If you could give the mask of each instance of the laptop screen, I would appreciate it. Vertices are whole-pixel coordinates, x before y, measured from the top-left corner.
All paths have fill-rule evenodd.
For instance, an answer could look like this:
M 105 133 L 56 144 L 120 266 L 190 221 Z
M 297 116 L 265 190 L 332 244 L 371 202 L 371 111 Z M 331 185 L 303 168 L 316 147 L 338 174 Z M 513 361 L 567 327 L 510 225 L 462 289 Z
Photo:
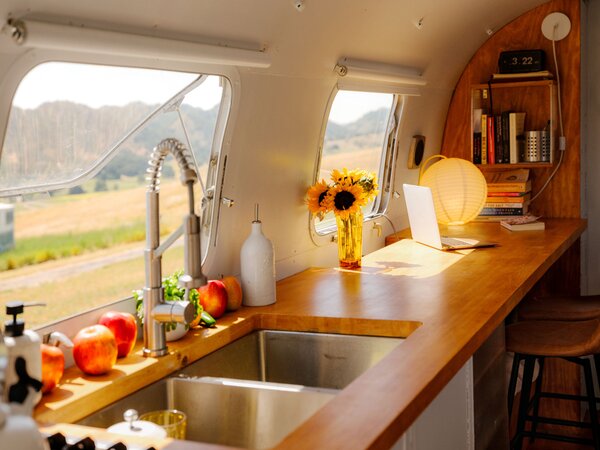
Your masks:
M 412 237 L 416 241 L 435 248 L 442 249 L 442 244 L 435 211 L 432 193 L 430 187 L 403 184 L 404 194 Z

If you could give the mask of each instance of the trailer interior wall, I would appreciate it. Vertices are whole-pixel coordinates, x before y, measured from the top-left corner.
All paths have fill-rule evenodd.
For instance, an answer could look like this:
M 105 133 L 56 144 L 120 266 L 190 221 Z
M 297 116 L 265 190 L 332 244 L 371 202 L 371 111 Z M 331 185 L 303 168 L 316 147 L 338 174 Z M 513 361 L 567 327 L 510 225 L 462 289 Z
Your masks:
M 274 241 L 279 279 L 312 265 L 336 264 L 336 246 L 332 241 L 317 247 L 308 233 L 308 215 L 303 199 L 306 188 L 313 182 L 314 166 L 327 102 L 337 82 L 333 67 L 343 57 L 414 67 L 422 70 L 427 85 L 421 88 L 421 96 L 408 98 L 399 139 L 400 151 L 396 172 L 396 190 L 402 182 L 415 182 L 418 174 L 405 168 L 411 136 L 421 133 L 427 137 L 426 154 L 439 153 L 445 116 L 454 87 L 461 72 L 473 54 L 496 30 L 543 1 L 537 0 L 507 0 L 492 2 L 461 0 L 450 2 L 427 0 L 419 2 L 388 0 L 369 2 L 359 0 L 305 1 L 305 9 L 299 13 L 291 0 L 268 0 L 249 2 L 244 0 L 195 2 L 187 0 L 136 2 L 110 0 L 100 3 L 83 1 L 7 0 L 0 3 L 0 21 L 12 16 L 171 38 L 265 49 L 273 60 L 269 69 L 239 69 L 240 96 L 234 122 L 223 195 L 235 200 L 234 208 L 222 209 L 217 245 L 207 271 L 209 276 L 239 272 L 239 248 L 250 230 L 253 204 L 259 201 L 265 233 Z M 14 91 L 3 84 L 19 60 L 27 57 L 26 50 L 15 46 L 5 35 L 0 40 L 0 86 L 5 86 L 0 93 L 0 112 L 7 110 Z M 380 220 L 384 230 L 379 238 L 368 222 L 365 228 L 365 253 L 383 245 L 383 237 L 393 231 L 387 220 Z M 390 204 L 389 215 L 397 230 L 406 225 L 403 199 L 398 197 Z M 76 55 L 64 51 L 64 59 L 74 59 Z M 149 66 L 161 65 L 161 61 L 148 61 Z M 6 114 L 0 114 L 0 119 L 6 122 Z M 178 70 L 185 69 L 185 64 L 178 64 Z

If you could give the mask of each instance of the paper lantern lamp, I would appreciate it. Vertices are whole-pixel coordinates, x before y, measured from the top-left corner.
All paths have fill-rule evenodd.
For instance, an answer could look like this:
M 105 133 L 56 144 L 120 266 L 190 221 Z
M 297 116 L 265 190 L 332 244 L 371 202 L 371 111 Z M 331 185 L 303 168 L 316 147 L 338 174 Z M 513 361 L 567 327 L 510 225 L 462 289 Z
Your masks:
M 455 158 L 446 158 L 441 155 L 434 156 L 443 159 L 431 165 L 421 173 L 419 185 L 431 187 L 438 222 L 444 225 L 459 225 L 464 224 L 476 218 L 484 206 L 487 198 L 487 186 L 485 178 L 479 169 L 472 163 L 463 159 Z M 428 160 L 423 168 L 427 165 Z

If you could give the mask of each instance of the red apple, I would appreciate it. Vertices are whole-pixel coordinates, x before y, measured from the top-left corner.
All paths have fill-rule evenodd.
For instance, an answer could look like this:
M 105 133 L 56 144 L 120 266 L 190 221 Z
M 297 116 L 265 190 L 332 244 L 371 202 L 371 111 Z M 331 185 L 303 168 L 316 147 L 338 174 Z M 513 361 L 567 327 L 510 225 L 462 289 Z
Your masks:
M 197 289 L 199 294 L 199 301 L 204 310 L 210 314 L 213 318 L 217 319 L 223 315 L 227 306 L 227 291 L 223 282 L 216 280 L 209 280 L 207 284 Z
M 227 310 L 232 311 L 239 309 L 242 303 L 242 290 L 239 280 L 234 276 L 226 276 L 221 279 L 221 281 L 225 286 L 227 293 Z
M 58 384 L 64 372 L 65 361 L 63 352 L 58 347 L 50 345 L 43 344 L 41 345 L 42 365 L 42 392 L 43 394 L 51 392 Z
M 105 326 L 111 331 L 115 338 L 118 351 L 118 358 L 124 357 L 128 355 L 134 347 L 137 337 L 137 323 L 135 317 L 131 314 L 125 312 L 109 311 L 102 315 L 98 323 Z
M 93 325 L 84 328 L 78 332 L 73 340 L 74 346 L 73 351 L 73 355 L 76 365 L 85 373 L 91 375 L 100 375 L 106 373 L 113 367 L 116 362 L 117 356 L 117 346 L 115 338 L 110 330 L 105 325 Z

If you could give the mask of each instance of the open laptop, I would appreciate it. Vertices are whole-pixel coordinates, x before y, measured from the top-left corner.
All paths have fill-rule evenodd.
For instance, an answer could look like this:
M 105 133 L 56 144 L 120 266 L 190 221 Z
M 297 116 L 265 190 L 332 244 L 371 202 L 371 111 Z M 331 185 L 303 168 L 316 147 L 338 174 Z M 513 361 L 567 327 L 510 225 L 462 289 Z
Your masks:
M 440 250 L 455 250 L 495 246 L 497 243 L 479 241 L 474 239 L 443 237 L 440 234 L 435 211 L 432 193 L 430 188 L 416 185 L 403 184 L 404 194 L 412 236 L 415 241 Z

